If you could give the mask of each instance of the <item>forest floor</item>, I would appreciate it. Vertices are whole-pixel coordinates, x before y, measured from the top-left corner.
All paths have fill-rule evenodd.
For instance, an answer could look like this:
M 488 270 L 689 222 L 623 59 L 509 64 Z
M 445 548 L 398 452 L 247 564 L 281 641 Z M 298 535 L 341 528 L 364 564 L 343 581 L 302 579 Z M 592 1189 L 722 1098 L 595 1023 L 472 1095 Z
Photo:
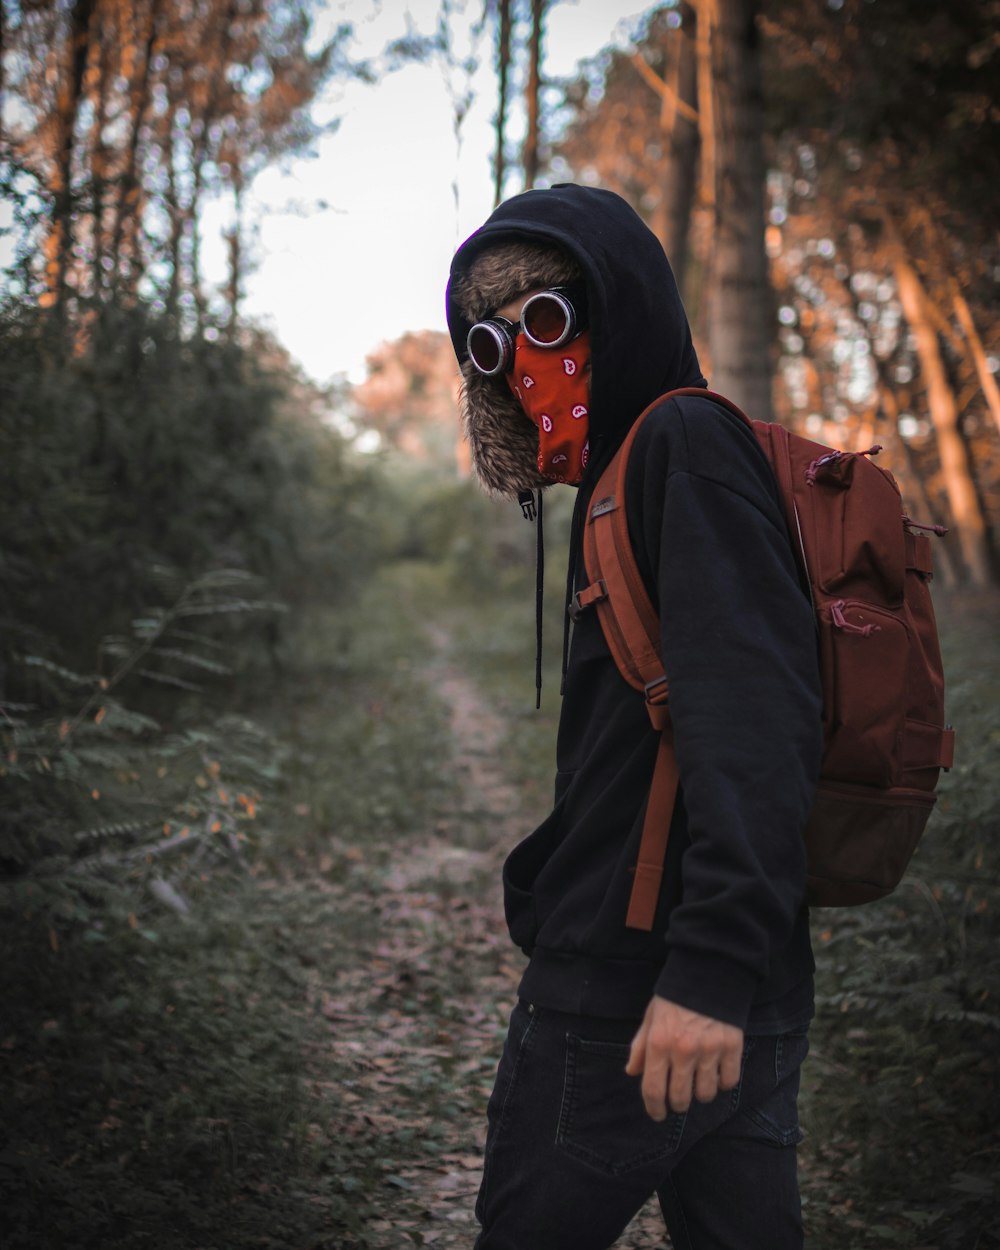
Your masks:
M 33 920 L 2 915 L 5 957 L 0 975 L 3 1135 L 0 1151 L 0 1242 L 11 1250 L 124 1250 L 148 1246 L 161 1250 L 395 1250 L 404 1245 L 471 1248 L 488 1096 L 523 960 L 505 936 L 498 871 L 509 846 L 544 813 L 549 791 L 557 696 L 549 679 L 544 711 L 532 710 L 530 632 L 523 606 L 485 608 L 442 595 L 441 572 L 413 566 L 380 581 L 353 615 L 316 614 L 284 673 L 256 687 L 249 704 L 283 743 L 285 790 L 249 853 L 231 867 L 181 882 L 189 911 L 156 904 L 138 879 L 136 907 L 98 940 L 68 931 L 59 942 Z M 817 918 L 818 1012 L 803 1092 L 802 1181 L 809 1250 L 997 1250 L 1000 1087 L 998 981 L 1000 668 L 993 602 L 968 602 L 946 615 L 962 753 L 908 884 L 893 901 Z M 650 1206 L 618 1241 L 620 1250 L 666 1246 L 660 1215 Z

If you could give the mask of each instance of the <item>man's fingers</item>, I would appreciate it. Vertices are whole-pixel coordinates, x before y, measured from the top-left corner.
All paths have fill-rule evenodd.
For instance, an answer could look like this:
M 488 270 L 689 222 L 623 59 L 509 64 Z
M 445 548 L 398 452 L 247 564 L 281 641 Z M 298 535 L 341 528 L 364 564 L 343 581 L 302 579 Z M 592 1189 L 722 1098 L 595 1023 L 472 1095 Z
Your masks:
M 629 1056 L 625 1071 L 627 1075 L 634 1076 L 642 1075 L 644 1069 L 646 1046 L 649 1026 L 647 1018 L 642 1023 L 631 1044 Z
M 719 1070 L 719 1089 L 726 1090 L 735 1088 L 739 1082 L 742 1064 L 742 1045 L 734 1045 L 727 1048 L 723 1054 Z
M 718 1063 L 713 1059 L 709 1059 L 699 1065 L 695 1072 L 694 1091 L 694 1097 L 701 1102 L 711 1102 L 717 1095 L 722 1086 L 720 1076 L 720 1069 Z
M 647 1052 L 641 1090 L 646 1111 L 653 1120 L 661 1121 L 667 1117 L 667 1092 L 668 1070 L 666 1061 L 657 1055 L 651 1056 Z
M 670 1110 L 676 1113 L 686 1112 L 689 1108 L 691 1103 L 695 1077 L 693 1065 L 688 1062 L 671 1066 L 669 1082 L 667 1090 Z
M 669 1110 L 678 1113 L 687 1112 L 694 1097 L 701 1102 L 711 1102 L 721 1090 L 734 1088 L 739 1083 L 743 1044 L 742 1030 L 685 1008 L 654 995 L 632 1043 L 626 1068 L 628 1075 L 642 1076 L 641 1093 L 647 1113 L 655 1120 L 662 1121 Z

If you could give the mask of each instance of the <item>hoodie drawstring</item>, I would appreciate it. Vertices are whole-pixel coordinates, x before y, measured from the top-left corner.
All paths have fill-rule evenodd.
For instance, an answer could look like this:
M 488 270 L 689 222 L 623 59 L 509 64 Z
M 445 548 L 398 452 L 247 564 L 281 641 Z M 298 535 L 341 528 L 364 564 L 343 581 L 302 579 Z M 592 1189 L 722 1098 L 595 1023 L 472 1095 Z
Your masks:
M 560 694 L 564 693 L 568 668 L 572 621 L 569 610 L 576 590 L 576 582 L 579 569 L 579 558 L 580 542 L 586 510 L 582 490 L 577 496 L 572 516 L 566 582 L 565 603 L 566 607 L 563 626 L 561 677 Z
M 525 520 L 536 521 L 536 595 L 535 602 L 536 646 L 535 669 L 536 710 L 540 709 L 542 681 L 544 578 L 543 494 L 540 489 L 536 497 L 534 492 L 522 491 L 517 496 Z M 585 502 L 582 491 L 577 497 L 572 517 L 567 572 L 565 601 L 567 608 L 564 616 L 560 681 L 560 695 L 564 694 L 568 668 L 572 623 L 568 607 L 575 593 L 581 545 L 580 541 L 586 514 Z
M 535 671 L 536 710 L 540 710 L 541 700 L 542 672 L 543 630 L 544 568 L 543 501 L 543 493 L 539 489 L 537 501 L 536 540 L 536 648 Z
M 536 590 L 535 603 L 536 647 L 535 670 L 536 710 L 540 709 L 542 680 L 544 573 L 543 495 L 540 488 L 536 499 L 533 491 L 521 491 L 517 497 L 525 520 L 536 521 Z

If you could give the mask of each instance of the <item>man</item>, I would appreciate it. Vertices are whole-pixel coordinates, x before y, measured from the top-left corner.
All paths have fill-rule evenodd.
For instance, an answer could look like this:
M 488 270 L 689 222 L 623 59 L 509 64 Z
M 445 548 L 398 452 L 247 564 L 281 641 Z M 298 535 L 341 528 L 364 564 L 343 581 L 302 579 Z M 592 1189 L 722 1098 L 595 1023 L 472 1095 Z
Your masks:
M 799 583 L 773 477 L 750 429 L 722 406 L 701 396 L 668 399 L 645 418 L 629 458 L 626 498 L 629 529 L 640 571 L 659 614 L 680 782 L 652 933 L 625 926 L 626 911 L 657 743 L 643 700 L 619 675 L 592 609 L 574 624 L 558 738 L 554 810 L 510 855 L 504 869 L 505 906 L 511 937 L 529 956 L 491 1101 L 476 1250 L 605 1250 L 655 1191 L 676 1250 L 788 1250 L 803 1244 L 795 1163 L 798 1079 L 812 1007 L 812 974 L 801 833 L 812 802 L 821 751 L 820 696 L 811 609 Z M 641 411 L 674 387 L 705 387 L 673 275 L 657 241 L 623 199 L 603 190 L 564 185 L 519 195 L 501 205 L 455 255 L 448 292 L 449 326 L 464 377 L 463 415 L 477 473 L 488 492 L 513 498 L 561 481 L 578 487 L 569 559 L 571 588 L 585 585 L 579 539 L 594 483 Z

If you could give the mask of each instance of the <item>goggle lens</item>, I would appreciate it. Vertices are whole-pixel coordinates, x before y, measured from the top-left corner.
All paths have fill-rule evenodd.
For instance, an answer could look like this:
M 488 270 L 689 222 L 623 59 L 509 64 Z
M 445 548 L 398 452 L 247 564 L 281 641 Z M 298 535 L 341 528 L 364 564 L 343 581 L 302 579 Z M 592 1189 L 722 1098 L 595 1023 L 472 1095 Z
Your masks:
M 477 323 L 471 328 L 467 340 L 467 346 L 470 357 L 476 368 L 485 375 L 490 376 L 504 371 L 509 368 L 513 360 L 513 337 L 502 323 L 496 320 Z
M 528 299 L 521 311 L 521 324 L 529 340 L 540 346 L 552 347 L 561 345 L 574 335 L 576 320 L 572 305 L 566 297 L 557 292 L 542 292 Z

